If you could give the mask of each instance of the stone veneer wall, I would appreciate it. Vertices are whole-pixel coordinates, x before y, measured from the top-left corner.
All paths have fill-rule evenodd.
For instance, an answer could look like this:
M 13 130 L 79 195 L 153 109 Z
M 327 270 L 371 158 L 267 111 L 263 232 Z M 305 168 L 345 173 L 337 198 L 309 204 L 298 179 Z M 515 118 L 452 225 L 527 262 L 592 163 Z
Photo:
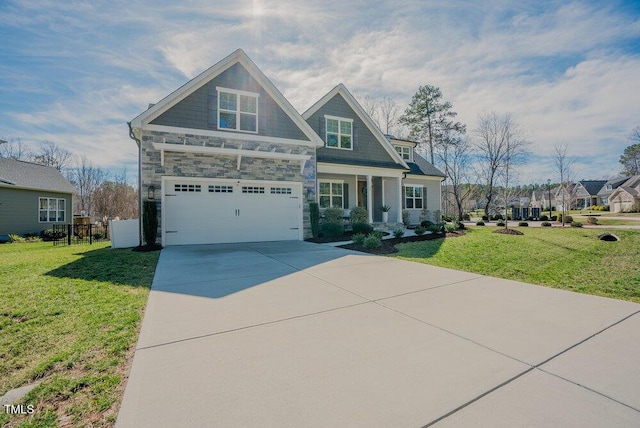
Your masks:
M 158 207 L 158 237 L 161 236 L 161 204 L 160 193 L 162 176 L 217 178 L 256 180 L 290 181 L 303 183 L 303 236 L 308 239 L 311 235 L 308 195 L 315 200 L 316 184 L 316 148 L 285 144 L 261 143 L 252 141 L 226 140 L 222 138 L 151 131 L 143 131 L 141 139 L 141 194 L 145 200 L 149 186 L 153 185 L 156 190 L 156 199 Z M 161 152 L 154 149 L 151 143 L 184 144 L 202 147 L 221 147 L 224 142 L 224 148 L 241 148 L 253 151 L 257 146 L 262 151 L 274 151 L 283 153 L 306 154 L 312 156 L 306 163 L 302 174 L 300 170 L 300 161 L 242 157 L 239 171 L 237 168 L 237 156 L 213 155 L 196 153 L 164 152 L 164 166 L 161 165 Z

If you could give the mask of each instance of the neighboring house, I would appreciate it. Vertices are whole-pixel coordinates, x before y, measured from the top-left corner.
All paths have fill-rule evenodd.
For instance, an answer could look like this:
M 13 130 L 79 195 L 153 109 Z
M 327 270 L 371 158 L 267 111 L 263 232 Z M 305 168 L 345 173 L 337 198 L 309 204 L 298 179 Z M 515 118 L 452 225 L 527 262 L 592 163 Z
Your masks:
M 607 181 L 605 180 L 582 180 L 575 184 L 573 191 L 576 207 L 578 209 L 585 209 L 598 204 L 598 192 L 600 191 Z
M 532 192 L 530 200 L 530 206 L 533 208 L 543 208 L 546 206 L 543 201 L 544 201 L 544 191 L 542 190 L 536 190 Z
M 555 203 L 556 210 L 561 211 L 567 211 L 575 208 L 575 196 L 574 191 L 575 187 L 575 183 L 566 183 L 551 189 L 552 195 L 552 199 Z
M 0 239 L 7 239 L 9 234 L 39 233 L 44 230 L 51 228 L 53 224 L 70 223 L 73 217 L 72 208 L 75 189 L 59 171 L 52 167 L 0 157 Z
M 611 212 L 623 212 L 640 210 L 640 175 L 634 175 L 615 189 L 611 194 L 608 199 Z
M 601 206 L 609 205 L 609 197 L 613 192 L 617 188 L 631 177 L 618 177 L 613 179 L 608 180 L 597 193 L 598 205 L 603 205 Z
M 243 51 L 239 49 L 179 88 L 129 122 L 131 136 L 139 146 L 140 200 L 154 200 L 159 207 L 159 231 L 163 245 L 281 240 L 299 240 L 310 236 L 309 202 L 317 201 L 322 207 L 335 206 L 346 210 L 359 205 L 367 207 L 371 222 L 381 218 L 380 209 L 383 203 L 393 206 L 390 220 L 402 221 L 401 205 L 409 204 L 435 210 L 440 210 L 439 178 L 433 179 L 414 171 L 379 130 L 343 85 L 339 85 L 301 116 Z M 426 193 L 415 192 L 415 186 L 429 186 Z M 431 191 L 432 182 L 439 184 Z

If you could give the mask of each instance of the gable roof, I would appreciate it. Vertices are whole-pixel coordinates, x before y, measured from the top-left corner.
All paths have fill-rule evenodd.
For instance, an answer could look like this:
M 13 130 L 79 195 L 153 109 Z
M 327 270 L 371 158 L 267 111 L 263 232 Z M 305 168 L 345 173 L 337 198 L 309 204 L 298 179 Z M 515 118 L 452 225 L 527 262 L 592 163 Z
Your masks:
M 607 196 L 611 194 L 614 190 L 628 180 L 631 177 L 617 177 L 606 181 L 606 182 L 598 192 L 598 196 Z M 611 186 L 610 190 L 607 189 L 607 186 Z
M 606 183 L 608 181 L 604 180 L 582 180 L 578 183 L 592 196 L 596 196 L 598 193 Z
M 340 83 L 325 95 L 302 114 L 302 116 L 306 121 L 323 106 L 338 94 L 346 101 L 349 106 L 358 116 L 364 123 L 377 140 L 395 162 L 404 168 L 410 169 L 408 165 L 394 149 L 386 137 L 349 91 L 344 84 Z
M 267 93 L 276 103 L 291 119 L 314 145 L 318 147 L 325 145 L 319 137 L 282 94 L 247 55 L 242 49 L 238 49 L 171 93 L 155 104 L 151 104 L 149 108 L 131 121 L 130 126 L 135 129 L 140 129 L 154 120 L 217 76 L 237 63 L 241 64 L 247 71 L 264 89 Z
M 430 176 L 435 176 L 440 177 L 444 179 L 445 177 L 444 173 L 442 172 L 436 167 L 425 159 L 420 155 L 414 151 L 414 162 L 406 162 L 410 168 L 409 174 L 417 175 Z
M 25 189 L 42 190 L 64 193 L 75 193 L 75 189 L 63 175 L 56 169 L 52 167 L 0 157 L 0 187 Z

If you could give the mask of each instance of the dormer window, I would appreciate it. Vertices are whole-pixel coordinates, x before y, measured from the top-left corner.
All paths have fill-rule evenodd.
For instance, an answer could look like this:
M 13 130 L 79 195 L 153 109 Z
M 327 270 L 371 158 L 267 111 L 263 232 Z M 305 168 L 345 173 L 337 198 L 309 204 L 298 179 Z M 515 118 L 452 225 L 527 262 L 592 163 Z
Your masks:
M 325 136 L 326 147 L 352 150 L 353 144 L 353 120 L 349 119 L 329 116 L 325 116 L 326 128 Z
M 259 94 L 255 93 L 217 87 L 218 97 L 218 129 L 223 130 L 233 130 L 254 133 L 258 133 L 258 100 Z
M 412 151 L 411 147 L 398 145 L 395 145 L 394 147 L 397 153 L 401 156 L 403 160 L 408 161 L 412 161 Z

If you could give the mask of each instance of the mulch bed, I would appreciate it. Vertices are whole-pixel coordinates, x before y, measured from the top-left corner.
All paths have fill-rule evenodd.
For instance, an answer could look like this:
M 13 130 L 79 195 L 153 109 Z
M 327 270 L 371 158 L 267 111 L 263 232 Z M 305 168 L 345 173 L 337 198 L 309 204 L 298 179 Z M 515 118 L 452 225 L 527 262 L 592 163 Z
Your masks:
M 493 231 L 492 233 L 496 233 L 514 235 L 524 235 L 524 233 L 520 231 L 512 229 L 507 229 L 501 228 Z
M 315 243 L 329 243 L 336 242 L 347 241 L 351 240 L 354 233 L 351 231 L 346 231 L 342 236 L 338 237 L 325 237 L 321 236 L 317 238 L 313 238 L 305 239 L 305 241 Z M 390 234 L 386 232 L 383 232 L 384 237 Z
M 445 238 L 455 237 L 464 235 L 464 232 L 460 231 L 459 232 L 447 233 L 433 233 L 420 236 L 414 236 L 399 238 L 394 238 L 382 240 L 382 248 L 370 249 L 358 244 L 352 243 L 340 246 L 338 247 L 342 248 L 379 255 L 391 254 L 399 252 L 395 245 L 403 243 L 416 242 Z
M 144 245 L 133 248 L 132 251 L 137 252 L 143 252 L 158 251 L 162 249 L 162 246 L 158 244 L 155 244 L 151 245 Z

